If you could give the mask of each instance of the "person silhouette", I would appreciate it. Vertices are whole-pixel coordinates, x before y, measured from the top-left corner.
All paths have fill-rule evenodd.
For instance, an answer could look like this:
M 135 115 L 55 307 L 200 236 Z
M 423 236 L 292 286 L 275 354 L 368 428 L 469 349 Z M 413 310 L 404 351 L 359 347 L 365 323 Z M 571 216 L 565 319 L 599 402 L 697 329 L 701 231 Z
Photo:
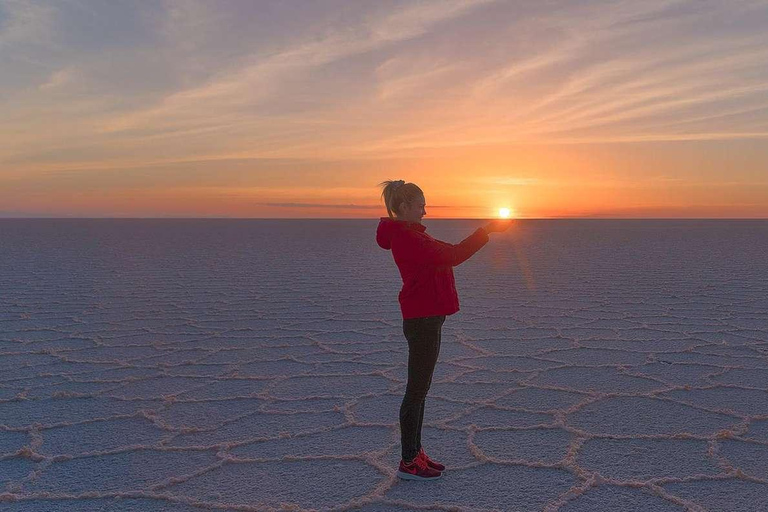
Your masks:
M 459 302 L 452 268 L 470 258 L 488 242 L 490 233 L 506 231 L 511 224 L 510 220 L 495 220 L 479 228 L 457 245 L 438 240 L 429 235 L 420 220 L 426 215 L 426 200 L 423 192 L 416 184 L 390 180 L 380 183 L 388 217 L 381 217 L 376 234 L 377 243 L 382 248 L 391 251 L 402 278 L 403 285 L 398 297 L 403 319 L 403 332 L 408 343 L 408 375 L 405 394 L 400 407 L 401 457 L 397 476 L 404 479 L 429 480 L 440 478 L 445 466 L 429 458 L 421 444 L 421 436 L 425 402 L 439 354 L 442 327 L 447 317 L 459 311 Z

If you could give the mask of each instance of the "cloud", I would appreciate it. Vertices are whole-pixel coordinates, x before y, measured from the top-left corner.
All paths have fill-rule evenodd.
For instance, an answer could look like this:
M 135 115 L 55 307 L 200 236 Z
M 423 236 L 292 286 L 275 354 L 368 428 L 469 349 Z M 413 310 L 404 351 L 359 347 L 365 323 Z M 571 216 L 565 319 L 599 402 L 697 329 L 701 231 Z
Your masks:
M 381 209 L 381 205 L 367 205 L 345 204 L 324 204 L 302 203 L 258 203 L 259 205 L 264 206 L 287 208 L 321 208 L 344 209 Z
M 27 211 L 20 211 L 0 211 L 0 219 L 14 219 L 37 218 L 64 217 L 68 215 L 58 215 L 54 213 L 49 212 Z
M 140 128 L 144 126 L 171 125 L 180 121 L 191 123 L 210 122 L 211 114 L 220 118 L 229 113 L 239 115 L 243 106 L 255 104 L 264 101 L 279 90 L 280 83 L 286 76 L 298 74 L 343 58 L 368 52 L 392 43 L 413 38 L 423 34 L 438 23 L 457 16 L 473 8 L 496 0 L 445 0 L 426 2 L 409 5 L 382 18 L 373 20 L 361 26 L 331 32 L 320 39 L 301 41 L 267 57 L 259 56 L 256 61 L 223 74 L 200 86 L 182 90 L 166 96 L 159 105 L 149 109 L 114 118 L 106 123 L 105 130 L 109 132 Z
M 704 141 L 750 140 L 751 139 L 759 140 L 768 138 L 768 131 L 751 131 L 749 132 L 693 132 L 677 134 L 663 133 L 637 133 L 625 135 L 613 135 L 585 136 L 581 137 L 577 136 L 565 137 L 558 138 L 556 142 L 559 144 L 583 144 L 616 143 L 659 142 Z
M 542 180 L 538 178 L 503 177 L 492 177 L 488 178 L 476 180 L 482 183 L 487 184 L 507 186 L 526 186 L 542 184 Z
M 4 15 L 0 25 L 0 49 L 7 45 L 25 43 L 33 43 L 37 44 L 49 41 L 55 13 L 54 7 L 42 5 L 38 3 L 21 0 L 4 0 L 0 6 L 0 15 Z
M 423 90 L 433 87 L 439 87 L 447 82 L 446 76 L 460 68 L 456 63 L 436 62 L 430 56 L 415 58 L 408 56 L 399 56 L 388 60 L 376 68 L 378 94 L 377 99 L 383 101 L 402 100 L 403 96 L 411 95 L 420 96 Z
M 306 203 L 284 202 L 282 203 L 256 203 L 262 206 L 278 207 L 285 208 L 320 208 L 343 209 L 369 209 L 378 210 L 382 208 L 382 204 L 370 205 L 348 204 L 328 204 Z M 439 205 L 429 205 L 430 209 L 450 208 L 449 206 Z
M 50 76 L 46 82 L 39 86 L 39 90 L 47 90 L 58 89 L 73 81 L 75 73 L 73 68 L 66 68 L 57 71 L 50 75 Z
M 379 21 L 372 23 L 369 39 L 375 43 L 398 41 L 415 37 L 424 34 L 439 22 L 457 17 L 474 8 L 497 1 L 498 0 L 443 0 L 441 1 L 426 1 L 410 4 L 403 8 L 392 13 Z

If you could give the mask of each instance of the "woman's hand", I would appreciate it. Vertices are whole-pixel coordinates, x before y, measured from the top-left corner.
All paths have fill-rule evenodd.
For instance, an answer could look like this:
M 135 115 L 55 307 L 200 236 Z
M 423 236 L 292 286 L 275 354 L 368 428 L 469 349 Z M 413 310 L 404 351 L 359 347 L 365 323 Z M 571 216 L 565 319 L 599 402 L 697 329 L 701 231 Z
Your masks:
M 510 219 L 498 219 L 490 222 L 484 227 L 485 231 L 489 233 L 494 232 L 502 232 L 507 230 L 511 226 L 512 220 Z

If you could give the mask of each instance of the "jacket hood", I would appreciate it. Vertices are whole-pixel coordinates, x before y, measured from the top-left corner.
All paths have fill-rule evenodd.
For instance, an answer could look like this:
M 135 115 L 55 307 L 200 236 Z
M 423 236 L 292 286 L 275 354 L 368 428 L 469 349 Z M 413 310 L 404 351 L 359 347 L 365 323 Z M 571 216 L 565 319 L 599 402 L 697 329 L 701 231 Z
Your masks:
M 405 230 L 412 229 L 423 233 L 426 229 L 426 227 L 419 223 L 393 219 L 386 217 L 381 217 L 377 230 L 376 236 L 376 240 L 379 246 L 384 249 L 389 250 L 391 249 L 391 242 L 394 235 Z

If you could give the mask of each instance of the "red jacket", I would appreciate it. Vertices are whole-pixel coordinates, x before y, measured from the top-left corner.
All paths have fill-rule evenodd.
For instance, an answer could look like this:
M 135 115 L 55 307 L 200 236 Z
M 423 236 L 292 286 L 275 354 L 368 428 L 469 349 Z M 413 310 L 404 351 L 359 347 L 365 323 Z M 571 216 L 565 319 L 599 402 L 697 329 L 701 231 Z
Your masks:
M 381 217 L 375 238 L 379 246 L 392 252 L 403 281 L 403 286 L 398 298 L 400 303 L 403 319 L 453 314 L 460 310 L 452 267 L 460 264 L 468 259 L 488 242 L 489 236 L 483 228 L 478 228 L 472 235 L 455 245 L 438 240 L 425 233 L 426 227 L 421 224 Z

